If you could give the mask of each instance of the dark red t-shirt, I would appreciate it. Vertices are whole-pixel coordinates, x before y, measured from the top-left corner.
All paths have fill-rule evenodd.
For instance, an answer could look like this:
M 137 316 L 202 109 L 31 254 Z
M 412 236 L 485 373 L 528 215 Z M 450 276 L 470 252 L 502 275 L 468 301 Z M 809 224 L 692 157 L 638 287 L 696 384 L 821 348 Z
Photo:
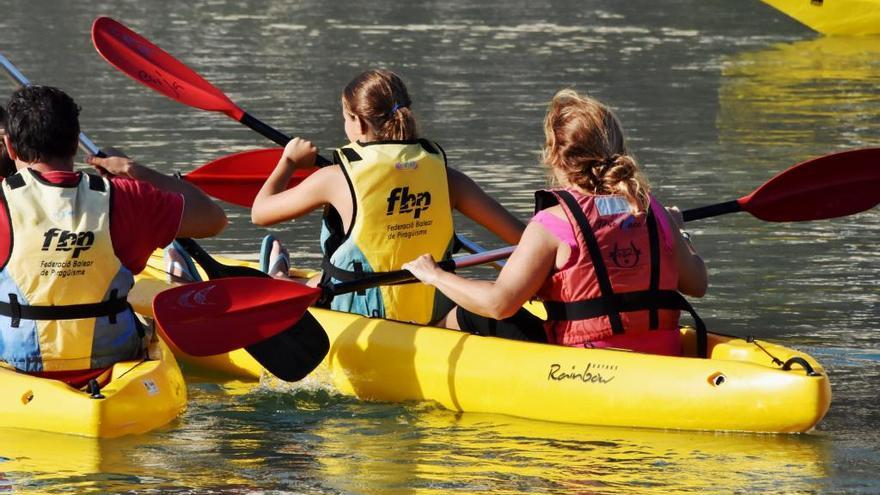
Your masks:
M 114 177 L 110 179 L 112 184 L 110 233 L 115 254 L 122 264 L 133 273 L 138 273 L 144 269 L 153 251 L 157 248 L 169 244 L 176 236 L 180 226 L 184 204 L 184 200 L 181 194 L 160 190 L 148 183 L 126 178 Z M 0 266 L 5 264 L 10 254 L 10 233 L 9 216 L 4 202 L 0 202 Z M 59 171 L 52 171 L 40 175 L 47 181 L 54 184 L 68 185 L 75 184 L 79 178 L 79 172 Z

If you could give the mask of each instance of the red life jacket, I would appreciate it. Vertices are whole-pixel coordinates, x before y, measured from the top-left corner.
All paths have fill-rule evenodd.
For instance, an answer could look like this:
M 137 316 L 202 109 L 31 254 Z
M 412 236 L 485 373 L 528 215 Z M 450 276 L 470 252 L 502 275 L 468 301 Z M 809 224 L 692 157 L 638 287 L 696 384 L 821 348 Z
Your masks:
M 657 221 L 652 207 L 641 217 L 632 216 L 624 199 L 619 196 L 586 196 L 571 190 L 552 190 L 536 192 L 536 212 L 559 203 L 574 228 L 579 249 L 578 260 L 567 268 L 553 273 L 538 292 L 549 315 L 545 327 L 550 343 L 580 346 L 618 334 L 645 333 L 655 330 L 676 330 L 679 326 L 680 309 L 689 311 L 697 323 L 699 353 L 705 354 L 705 326 L 684 298 L 677 292 L 678 274 L 674 248 L 660 241 Z

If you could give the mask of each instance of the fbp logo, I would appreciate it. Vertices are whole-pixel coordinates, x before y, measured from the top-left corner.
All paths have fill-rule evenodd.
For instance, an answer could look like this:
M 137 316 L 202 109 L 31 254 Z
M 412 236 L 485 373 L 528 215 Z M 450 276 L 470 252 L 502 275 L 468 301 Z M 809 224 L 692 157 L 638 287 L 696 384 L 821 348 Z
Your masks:
M 44 242 L 42 247 L 42 251 L 49 251 L 54 242 L 54 251 L 73 251 L 72 258 L 78 258 L 81 252 L 90 249 L 94 243 L 95 239 L 94 233 L 90 231 L 82 232 L 73 232 L 52 228 L 45 232 L 44 237 Z
M 410 194 L 408 187 L 394 188 L 390 193 L 387 199 L 388 204 L 387 215 L 391 215 L 395 213 L 403 214 L 413 212 L 415 220 L 419 218 L 421 213 L 429 208 L 431 201 L 431 195 L 428 191 Z

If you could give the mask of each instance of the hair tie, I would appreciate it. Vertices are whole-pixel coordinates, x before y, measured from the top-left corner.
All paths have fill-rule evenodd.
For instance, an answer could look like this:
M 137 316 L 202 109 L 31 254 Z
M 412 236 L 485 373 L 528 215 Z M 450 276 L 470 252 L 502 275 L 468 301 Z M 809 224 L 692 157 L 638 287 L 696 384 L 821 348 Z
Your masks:
M 399 102 L 395 102 L 388 114 L 390 116 L 394 115 L 399 109 L 408 107 L 410 103 L 411 102 L 407 102 L 401 103 Z

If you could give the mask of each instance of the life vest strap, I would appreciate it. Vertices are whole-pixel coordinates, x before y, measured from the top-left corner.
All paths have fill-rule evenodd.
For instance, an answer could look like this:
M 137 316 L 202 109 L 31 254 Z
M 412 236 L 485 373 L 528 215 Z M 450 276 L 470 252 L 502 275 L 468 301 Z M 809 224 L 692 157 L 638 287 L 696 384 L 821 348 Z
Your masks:
M 581 320 L 605 316 L 612 313 L 630 312 L 653 309 L 684 310 L 686 302 L 682 296 L 676 291 L 661 290 L 655 291 L 648 290 L 635 292 L 617 293 L 590 299 L 569 302 L 551 301 L 544 302 L 549 320 L 564 321 Z
M 346 282 L 359 280 L 368 276 L 378 276 L 389 272 L 382 271 L 378 272 L 364 272 L 362 263 L 358 262 L 354 262 L 355 270 L 351 271 L 340 268 L 332 264 L 328 258 L 324 258 L 322 262 L 322 270 L 325 275 L 325 279 L 328 276 L 341 282 Z
M 578 225 L 589 253 L 596 274 L 596 278 L 602 297 L 609 301 L 615 295 L 607 269 L 603 260 L 599 244 L 587 217 L 574 197 L 568 192 L 563 190 L 558 192 L 558 196 L 564 201 L 568 209 Z M 612 307 L 602 314 L 608 316 L 613 333 L 620 334 L 624 332 L 623 324 L 618 311 Z
M 120 313 L 129 309 L 127 298 L 114 298 L 97 303 L 50 306 L 22 305 L 18 303 L 17 296 L 9 293 L 10 302 L 0 301 L 0 315 L 6 316 L 16 320 L 56 320 L 79 319 L 99 317 L 113 317 Z M 12 326 L 17 327 L 19 322 L 14 320 Z
M 662 290 L 654 291 L 649 290 L 623 293 L 617 293 L 607 296 L 571 302 L 551 301 L 543 301 L 549 320 L 554 321 L 562 321 L 581 320 L 621 313 L 655 309 L 676 310 L 683 310 L 688 312 L 694 321 L 697 334 L 697 350 L 699 357 L 707 358 L 707 330 L 705 324 L 687 300 L 677 291 Z

